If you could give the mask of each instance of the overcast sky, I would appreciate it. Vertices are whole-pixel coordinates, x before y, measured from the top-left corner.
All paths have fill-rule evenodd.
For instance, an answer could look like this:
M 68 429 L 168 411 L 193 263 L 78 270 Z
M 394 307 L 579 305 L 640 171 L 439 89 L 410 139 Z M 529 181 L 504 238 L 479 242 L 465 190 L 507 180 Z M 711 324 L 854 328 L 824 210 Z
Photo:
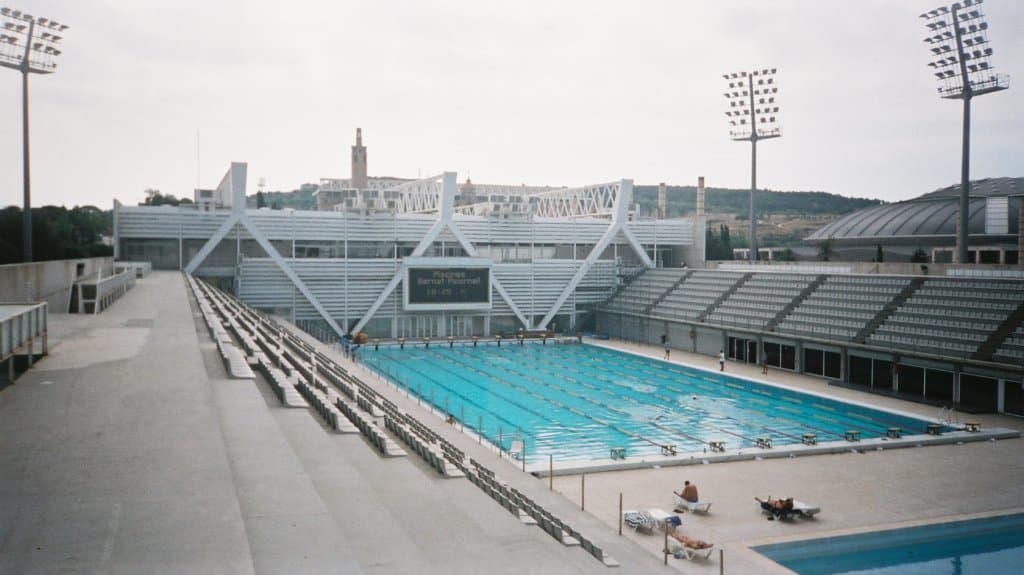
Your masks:
M 56 75 L 31 77 L 33 197 L 35 205 L 137 203 L 146 188 L 188 197 L 196 186 L 214 187 L 232 160 L 249 162 L 249 194 L 264 176 L 269 189 L 290 189 L 323 177 L 349 177 L 349 153 L 356 127 L 362 127 L 372 175 L 425 176 L 449 170 L 487 184 L 580 185 L 631 177 L 637 184 L 694 184 L 702 174 L 710 186 L 749 187 L 749 144 L 729 140 L 721 73 L 763 67 L 777 67 L 783 137 L 759 145 L 759 185 L 764 188 L 814 190 L 896 201 L 959 182 L 961 103 L 937 98 L 920 13 L 941 3 L 915 0 L 665 1 L 314 1 L 264 2 L 253 0 L 3 0 L 2 4 L 70 24 Z M 974 100 L 971 177 L 1024 176 L 1024 3 L 1013 0 L 986 1 L 996 70 L 1011 75 L 1011 89 Z M 22 203 L 20 75 L 4 68 L 0 73 L 0 205 Z

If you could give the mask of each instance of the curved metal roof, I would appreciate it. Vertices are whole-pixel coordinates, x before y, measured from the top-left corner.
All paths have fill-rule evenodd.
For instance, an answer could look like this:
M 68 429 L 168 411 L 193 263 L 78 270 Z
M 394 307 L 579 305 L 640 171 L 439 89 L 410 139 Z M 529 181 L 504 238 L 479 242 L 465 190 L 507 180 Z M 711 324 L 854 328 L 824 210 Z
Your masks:
M 830 238 L 837 240 L 904 238 L 919 236 L 955 236 L 959 191 L 959 184 L 931 192 L 910 200 L 870 207 L 847 215 L 826 224 L 809 235 L 805 241 L 815 241 Z M 985 233 L 985 206 L 987 198 L 1013 196 L 1009 203 L 1009 235 L 1016 235 L 1018 231 L 1018 212 L 1024 192 L 1024 178 L 990 178 L 972 181 L 969 205 L 969 217 L 968 230 L 972 235 Z

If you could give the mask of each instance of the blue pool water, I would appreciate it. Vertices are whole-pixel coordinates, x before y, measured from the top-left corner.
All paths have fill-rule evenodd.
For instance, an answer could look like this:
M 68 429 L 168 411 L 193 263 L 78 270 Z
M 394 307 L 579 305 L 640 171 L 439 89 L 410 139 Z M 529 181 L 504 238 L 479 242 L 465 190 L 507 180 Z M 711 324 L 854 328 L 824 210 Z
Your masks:
M 1011 515 L 993 518 L 978 519 L 918 527 L 755 547 L 757 551 L 801 575 L 919 575 L 985 575 L 1018 574 L 1024 570 L 1024 515 Z
M 524 442 L 528 462 L 546 461 L 550 454 L 558 461 L 607 458 L 611 447 L 624 447 L 628 456 L 659 454 L 661 445 L 674 444 L 679 452 L 703 452 L 709 441 L 724 441 L 727 449 L 754 447 L 759 437 L 770 437 L 774 446 L 799 443 L 804 433 L 815 433 L 819 442 L 842 440 L 847 430 L 859 430 L 862 439 L 885 436 L 888 427 L 899 427 L 907 434 L 924 432 L 926 421 L 760 384 L 738 378 L 589 345 L 531 343 L 520 346 L 508 342 L 501 346 L 445 345 L 367 348 L 360 351 L 362 362 L 439 409 L 460 420 L 506 450 L 516 438 Z

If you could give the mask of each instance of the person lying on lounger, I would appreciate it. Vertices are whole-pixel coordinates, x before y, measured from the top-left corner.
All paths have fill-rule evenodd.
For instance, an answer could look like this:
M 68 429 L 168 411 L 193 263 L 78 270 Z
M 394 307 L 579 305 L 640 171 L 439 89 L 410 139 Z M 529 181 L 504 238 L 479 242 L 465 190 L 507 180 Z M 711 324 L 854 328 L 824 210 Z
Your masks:
M 694 549 L 707 549 L 714 545 L 699 539 L 689 537 L 677 532 L 673 532 L 668 535 L 684 546 Z
M 793 497 L 784 499 L 779 498 L 773 499 L 770 495 L 767 500 L 762 500 L 756 497 L 754 498 L 760 505 L 762 509 L 770 514 L 768 519 L 773 520 L 777 518 L 782 519 L 788 518 L 792 513 L 794 509 Z

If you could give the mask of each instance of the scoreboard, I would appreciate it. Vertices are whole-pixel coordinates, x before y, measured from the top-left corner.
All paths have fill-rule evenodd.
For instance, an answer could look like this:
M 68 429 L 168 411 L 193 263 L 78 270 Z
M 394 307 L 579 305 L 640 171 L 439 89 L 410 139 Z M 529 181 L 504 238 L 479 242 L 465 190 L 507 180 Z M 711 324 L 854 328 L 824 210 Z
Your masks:
M 478 310 L 491 308 L 491 260 L 483 258 L 407 258 L 404 278 L 404 309 L 413 311 L 422 310 Z

